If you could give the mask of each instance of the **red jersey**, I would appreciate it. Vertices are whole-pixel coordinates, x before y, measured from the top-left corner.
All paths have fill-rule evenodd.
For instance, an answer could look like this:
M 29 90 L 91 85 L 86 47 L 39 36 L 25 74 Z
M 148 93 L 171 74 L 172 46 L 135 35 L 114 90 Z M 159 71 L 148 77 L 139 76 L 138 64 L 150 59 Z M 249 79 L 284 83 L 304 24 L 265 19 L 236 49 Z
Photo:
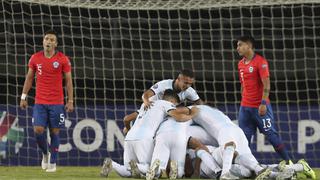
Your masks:
M 29 61 L 29 68 L 33 69 L 36 75 L 36 91 L 35 104 L 64 104 L 64 99 L 62 83 L 63 79 L 63 74 L 71 71 L 71 65 L 69 60 L 67 56 L 60 52 L 57 52 L 53 57 L 49 58 L 45 57 L 43 50 L 32 55 Z
M 241 106 L 253 107 L 258 108 L 261 103 L 263 92 L 263 86 L 262 79 L 269 77 L 269 72 L 268 63 L 265 58 L 257 54 L 255 54 L 255 55 L 251 61 L 247 64 L 245 64 L 245 58 L 243 58 L 239 61 L 238 66 L 239 76 L 242 87 L 242 95 Z M 267 99 L 267 103 L 269 103 L 269 99 Z

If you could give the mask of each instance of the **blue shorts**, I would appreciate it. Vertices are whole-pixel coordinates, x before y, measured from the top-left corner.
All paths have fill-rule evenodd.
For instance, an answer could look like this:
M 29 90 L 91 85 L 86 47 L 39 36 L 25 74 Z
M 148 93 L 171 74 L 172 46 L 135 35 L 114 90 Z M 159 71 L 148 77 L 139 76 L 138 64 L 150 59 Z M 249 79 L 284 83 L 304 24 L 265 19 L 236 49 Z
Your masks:
M 254 108 L 241 106 L 240 108 L 239 115 L 239 127 L 243 130 L 246 135 L 249 142 L 250 142 L 251 137 L 247 137 L 252 135 L 256 132 L 256 128 L 258 128 L 260 132 L 264 134 L 272 132 L 277 132 L 275 128 L 274 122 L 274 118 L 272 108 L 270 104 L 268 104 L 267 107 L 267 112 L 264 116 L 260 116 L 258 112 L 258 108 Z
M 39 104 L 35 104 L 33 108 L 33 125 L 35 126 L 39 126 L 53 128 L 60 128 L 64 127 L 65 119 L 65 112 L 64 105 L 55 105 Z

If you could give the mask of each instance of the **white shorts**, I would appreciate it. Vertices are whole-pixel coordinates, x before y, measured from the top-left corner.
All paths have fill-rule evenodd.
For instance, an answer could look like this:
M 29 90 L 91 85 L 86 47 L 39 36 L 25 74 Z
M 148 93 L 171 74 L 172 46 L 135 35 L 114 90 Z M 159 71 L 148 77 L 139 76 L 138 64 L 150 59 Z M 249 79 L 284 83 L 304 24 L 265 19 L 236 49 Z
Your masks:
M 134 160 L 138 163 L 145 164 L 150 164 L 152 156 L 154 145 L 154 140 L 152 139 L 145 139 L 143 140 L 128 140 L 124 142 L 124 165 L 128 166 L 129 162 L 132 160 Z
M 178 173 L 181 177 L 184 173 L 184 168 L 186 152 L 187 144 L 188 139 L 184 131 L 183 132 L 179 131 L 180 132 L 171 132 L 161 133 L 156 136 L 154 152 L 153 151 L 152 162 L 153 162 L 157 159 L 161 160 L 160 161 L 160 169 L 166 169 L 169 159 L 172 160 L 176 161 L 178 164 Z
M 235 126 L 230 126 L 220 131 L 217 139 L 219 144 L 219 146 L 224 147 L 225 144 L 229 142 L 233 142 L 236 144 L 236 148 L 235 150 L 240 154 L 252 154 L 252 153 L 249 147 L 247 139 L 244 133 L 239 127 Z

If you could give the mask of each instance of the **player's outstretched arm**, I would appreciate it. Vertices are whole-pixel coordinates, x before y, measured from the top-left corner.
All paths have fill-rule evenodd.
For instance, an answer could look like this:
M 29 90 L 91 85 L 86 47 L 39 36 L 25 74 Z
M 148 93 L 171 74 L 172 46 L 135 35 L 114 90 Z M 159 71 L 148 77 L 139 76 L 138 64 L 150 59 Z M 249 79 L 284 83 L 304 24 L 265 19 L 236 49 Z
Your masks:
M 172 117 L 176 119 L 176 121 L 181 122 L 185 122 L 192 119 L 192 118 L 198 114 L 199 110 L 197 107 L 192 107 L 190 111 L 190 113 L 182 113 L 181 111 L 175 109 L 170 111 L 169 112 L 168 114 Z M 187 111 L 189 112 L 189 110 Z
M 204 105 L 205 103 L 200 99 L 197 100 L 193 102 L 195 105 Z
M 34 72 L 32 68 L 29 68 L 27 73 L 23 88 L 22 94 L 21 97 L 20 106 L 23 110 L 24 109 L 28 106 L 28 104 L 26 100 L 27 95 L 32 86 L 34 76 Z
M 126 115 L 123 120 L 124 126 L 123 132 L 126 136 L 127 133 L 130 129 L 131 128 L 130 123 L 131 122 L 136 119 L 136 118 L 138 115 L 138 113 L 137 112 L 133 112 L 133 113 Z
M 148 99 L 156 94 L 150 89 L 149 89 L 143 93 L 142 98 L 145 108 L 146 109 L 150 108 L 152 106 L 153 102 Z
M 74 104 L 73 95 L 73 86 L 71 72 L 67 72 L 66 74 L 65 72 L 65 82 L 67 90 L 67 94 L 68 100 L 66 104 L 65 108 L 67 112 L 72 112 L 74 109 L 73 102 Z

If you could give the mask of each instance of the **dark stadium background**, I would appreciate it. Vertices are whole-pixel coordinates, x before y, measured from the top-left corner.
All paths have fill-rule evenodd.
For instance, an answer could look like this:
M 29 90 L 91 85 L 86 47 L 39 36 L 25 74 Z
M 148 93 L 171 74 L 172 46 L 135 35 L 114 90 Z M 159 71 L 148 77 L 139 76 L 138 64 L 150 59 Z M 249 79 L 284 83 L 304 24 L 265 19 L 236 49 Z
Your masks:
M 292 5 L 253 7 L 255 6 L 196 10 L 105 10 L 70 8 L 22 3 L 9 3 L 3 0 L 0 6 L 0 94 L 1 104 L 17 104 L 21 93 L 27 62 L 30 57 L 34 52 L 42 49 L 42 35 L 44 31 L 53 27 L 60 34 L 59 39 L 60 49 L 72 59 L 73 70 L 76 95 L 76 104 L 126 104 L 141 103 L 140 98 L 143 90 L 149 88 L 154 82 L 166 78 L 174 78 L 182 68 L 192 68 L 196 73 L 196 80 L 195 87 L 200 93 L 201 98 L 213 105 L 226 102 L 231 103 L 240 101 L 239 84 L 237 70 L 238 57 L 235 50 L 235 39 L 244 34 L 252 34 L 256 39 L 257 52 L 265 56 L 269 62 L 271 73 L 271 101 L 282 103 L 315 104 L 319 103 L 319 88 L 320 62 L 316 57 L 320 57 L 320 5 L 316 4 L 312 6 Z M 168 52 L 169 46 L 174 52 Z M 33 96 L 34 90 L 29 95 Z

